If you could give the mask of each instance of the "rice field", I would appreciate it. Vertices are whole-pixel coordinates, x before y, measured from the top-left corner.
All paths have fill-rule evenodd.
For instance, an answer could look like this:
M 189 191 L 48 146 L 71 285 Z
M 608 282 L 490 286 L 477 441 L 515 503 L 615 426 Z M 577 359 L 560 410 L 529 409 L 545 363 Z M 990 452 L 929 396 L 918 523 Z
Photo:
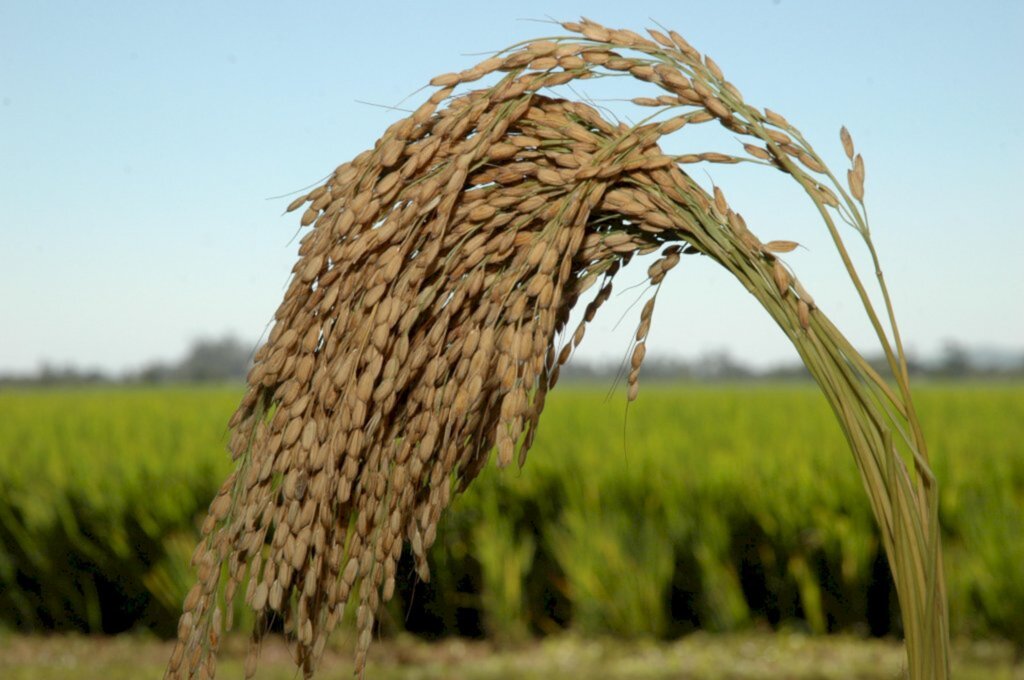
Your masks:
M 394 600 L 381 617 L 380 634 L 388 638 L 404 629 L 430 639 L 455 634 L 509 643 L 567 631 L 587 637 L 671 639 L 696 630 L 727 632 L 767 627 L 808 632 L 899 634 L 899 615 L 859 476 L 824 398 L 811 386 L 690 386 L 649 384 L 638 401 L 627 405 L 624 392 L 565 384 L 552 394 L 527 466 L 498 470 L 492 461 L 442 521 L 430 559 L 431 583 L 417 580 L 410 554 L 402 556 Z M 187 565 L 204 511 L 230 468 L 226 421 L 240 398 L 240 388 L 210 388 L 0 392 L 0 396 L 0 626 L 19 631 L 119 632 L 142 628 L 172 636 L 182 599 L 194 579 Z M 941 514 L 954 635 L 1003 638 L 1020 645 L 1024 602 L 1024 431 L 1024 386 L 979 384 L 922 386 L 915 395 L 942 485 Z

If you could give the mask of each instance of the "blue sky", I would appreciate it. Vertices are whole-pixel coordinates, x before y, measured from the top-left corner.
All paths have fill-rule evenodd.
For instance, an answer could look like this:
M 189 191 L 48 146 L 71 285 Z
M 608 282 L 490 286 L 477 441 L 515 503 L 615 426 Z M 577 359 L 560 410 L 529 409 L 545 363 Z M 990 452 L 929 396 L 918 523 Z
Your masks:
M 192 338 L 230 333 L 253 340 L 261 334 L 280 300 L 296 251 L 297 216 L 281 215 L 290 198 L 271 199 L 314 183 L 372 143 L 397 114 L 358 101 L 417 104 L 428 94 L 416 91 L 435 74 L 464 68 L 512 42 L 561 32 L 557 27 L 524 19 L 589 17 L 611 26 L 643 29 L 656 20 L 679 31 L 717 61 L 750 102 L 775 109 L 795 123 L 836 170 L 844 166 L 837 131 L 845 123 L 866 160 L 868 212 L 907 345 L 921 353 L 935 352 L 945 339 L 1009 349 L 1024 346 L 1024 219 L 1016 202 L 1024 186 L 1021 67 L 1024 62 L 1024 3 L 1008 0 L 975 3 L 801 2 L 793 1 L 674 2 L 365 3 L 9 2 L 0 11 L 0 372 L 32 370 L 44 360 L 117 371 L 183 353 Z M 720 347 L 759 366 L 795 357 L 782 334 L 741 288 L 709 262 L 691 257 L 672 273 L 655 315 L 648 353 L 692 357 Z M 777 172 L 714 166 L 698 173 L 719 183 L 761 239 L 791 238 L 806 245 L 787 259 L 823 308 L 861 346 L 869 349 L 871 336 L 824 232 L 807 200 Z M 634 292 L 612 297 L 579 353 L 587 358 L 620 357 L 635 323 Z M 721 129 L 692 137 L 679 133 L 677 149 L 732 151 L 738 143 Z M 627 94 L 644 94 L 639 82 Z

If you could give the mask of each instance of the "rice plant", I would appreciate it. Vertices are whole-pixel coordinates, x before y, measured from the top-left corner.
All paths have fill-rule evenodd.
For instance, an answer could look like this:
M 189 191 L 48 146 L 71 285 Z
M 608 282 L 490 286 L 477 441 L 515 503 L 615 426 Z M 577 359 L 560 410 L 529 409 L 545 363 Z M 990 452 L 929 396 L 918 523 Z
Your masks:
M 241 594 L 258 616 L 246 676 L 255 674 L 260 637 L 272 617 L 282 617 L 302 672 L 308 678 L 350 600 L 356 603 L 357 649 L 354 669 L 361 676 L 377 615 L 395 591 L 396 566 L 404 544 L 410 543 L 421 579 L 430 578 L 426 556 L 451 497 L 475 479 L 495 449 L 498 466 L 525 462 L 550 388 L 611 290 L 614 277 L 636 254 L 661 253 L 647 272 L 652 292 L 640 314 L 627 380 L 629 400 L 635 399 L 660 283 L 685 253 L 703 253 L 733 274 L 787 334 L 832 406 L 860 469 L 893 571 L 902 609 L 910 674 L 917 679 L 948 675 L 947 619 L 937 518 L 937 486 L 911 396 L 906 360 L 885 282 L 877 275 L 884 307 L 879 314 L 846 249 L 840 228 L 844 223 L 863 240 L 880 273 L 864 210 L 865 163 L 844 128 L 840 140 L 851 164 L 842 183 L 784 116 L 749 105 L 717 65 L 674 32 L 648 31 L 650 38 L 584 21 L 561 24 L 569 34 L 518 44 L 463 72 L 440 75 L 430 82 L 437 89 L 412 115 L 390 126 L 373 147 L 338 167 L 324 184 L 293 203 L 308 231 L 275 324 L 248 377 L 249 390 L 231 421 L 235 468 L 212 503 L 194 559 L 199 579 L 186 598 L 168 678 L 214 676 L 220 633 L 231 626 L 231 603 Z M 716 186 L 709 195 L 684 168 L 699 163 L 757 163 L 790 175 L 815 204 L 875 330 L 892 375 L 878 375 L 823 313 L 780 256 L 796 247 L 791 241 L 761 242 Z M 553 96 L 549 89 L 586 79 L 631 76 L 646 92 L 632 101 L 651 113 L 635 126 L 609 121 L 594 106 Z M 672 157 L 661 150 L 661 138 L 703 123 L 718 124 L 744 139 L 741 156 L 714 151 Z M 571 311 L 596 284 L 582 321 L 563 345 L 560 341 Z M 471 84 L 487 76 L 498 81 L 475 90 Z

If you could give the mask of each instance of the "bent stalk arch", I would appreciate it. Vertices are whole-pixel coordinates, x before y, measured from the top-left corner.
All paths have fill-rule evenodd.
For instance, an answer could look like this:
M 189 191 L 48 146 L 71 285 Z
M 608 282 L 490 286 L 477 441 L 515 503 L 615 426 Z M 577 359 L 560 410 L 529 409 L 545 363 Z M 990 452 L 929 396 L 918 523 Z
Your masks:
M 396 565 L 404 544 L 411 544 L 421 577 L 430 578 L 426 555 L 452 493 L 466 488 L 496 448 L 499 466 L 526 459 L 549 390 L 598 309 L 610 294 L 613 276 L 637 253 L 662 252 L 647 272 L 654 292 L 642 310 L 632 353 L 629 398 L 635 398 L 658 286 L 685 252 L 704 253 L 730 271 L 785 331 L 830 403 L 857 461 L 889 557 L 902 610 L 910 671 L 915 679 L 948 675 L 948 632 L 937 517 L 937 488 L 911 398 L 905 358 L 885 284 L 879 275 L 888 333 L 846 251 L 837 223 L 843 221 L 863 237 L 880 272 L 863 209 L 864 165 L 844 128 L 841 141 L 852 164 L 844 186 L 800 134 L 779 114 L 749 106 L 711 58 L 703 57 L 675 32 L 649 31 L 650 38 L 585 21 L 561 24 L 571 34 L 517 45 L 466 71 L 435 77 L 436 92 L 410 116 L 392 125 L 373 148 L 337 168 L 325 184 L 293 202 L 290 210 L 305 206 L 299 261 L 269 337 L 248 377 L 249 389 L 232 421 L 231 453 L 239 463 L 212 504 L 194 560 L 199 580 L 186 599 L 168 677 L 213 676 L 221 631 L 230 627 L 231 603 L 245 584 L 244 600 L 257 612 L 256 643 L 270 617 L 280 616 L 296 645 L 296 660 L 309 677 L 349 599 L 357 599 L 357 672 L 362 673 L 377 610 L 394 593 Z M 717 187 L 709 195 L 683 169 L 692 162 L 760 163 L 790 174 L 814 201 L 870 318 L 892 373 L 887 380 L 876 373 L 832 324 L 779 257 L 793 242 L 760 242 Z M 550 89 L 579 80 L 619 75 L 647 83 L 651 94 L 632 100 L 652 113 L 636 126 L 609 121 L 594 106 L 553 96 Z M 744 157 L 714 152 L 669 156 L 659 140 L 688 126 L 714 121 L 746 139 Z M 601 283 L 569 341 L 559 343 L 571 310 L 592 284 Z M 455 94 L 454 89 L 494 74 L 496 84 Z M 253 643 L 246 674 L 254 674 L 259 645 Z

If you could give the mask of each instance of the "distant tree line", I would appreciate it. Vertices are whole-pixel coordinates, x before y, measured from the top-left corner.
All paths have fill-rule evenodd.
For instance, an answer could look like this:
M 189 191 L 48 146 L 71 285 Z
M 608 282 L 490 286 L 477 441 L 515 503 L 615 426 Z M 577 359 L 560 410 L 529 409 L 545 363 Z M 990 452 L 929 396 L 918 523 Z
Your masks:
M 202 338 L 193 342 L 183 358 L 175 362 L 155 362 L 120 375 L 113 375 L 96 370 L 84 370 L 71 366 L 58 367 L 45 363 L 34 373 L 26 375 L 0 375 L 0 386 L 23 385 L 51 386 L 64 385 L 196 383 L 240 382 L 244 379 L 251 365 L 255 347 L 254 343 L 245 343 L 232 336 L 216 339 Z
M 795 362 L 767 368 L 755 368 L 735 358 L 726 351 L 716 351 L 692 360 L 650 357 L 645 361 L 640 373 L 643 380 L 687 380 L 701 382 L 758 380 L 769 381 L 810 380 L 810 375 L 803 363 Z M 912 376 L 931 379 L 1024 379 L 1024 350 L 1011 353 L 974 350 L 956 342 L 948 341 L 938 356 L 929 360 L 908 355 L 908 369 Z M 570 362 L 563 370 L 564 380 L 589 381 L 608 381 L 628 374 L 628 361 L 621 362 Z M 884 356 L 868 356 L 868 362 L 883 376 L 890 371 Z
M 135 381 L 146 383 L 185 382 L 220 382 L 239 381 L 244 379 L 251 365 L 255 347 L 253 343 L 244 343 L 233 337 L 229 336 L 218 340 L 202 339 L 195 341 L 183 359 L 176 363 L 156 363 L 146 366 L 133 376 Z
M 25 375 L 0 375 L 0 386 L 34 385 L 39 386 L 115 384 L 215 383 L 243 381 L 250 367 L 256 346 L 227 335 L 218 339 L 205 338 L 194 341 L 183 358 L 176 362 L 155 362 L 117 376 L 95 370 L 85 370 L 70 366 L 55 366 L 44 363 L 36 372 Z M 806 380 L 810 377 L 804 366 L 796 362 L 769 368 L 755 368 L 735 358 L 726 351 L 717 351 L 689 360 L 651 356 L 645 362 L 640 375 L 647 380 L 730 381 L 757 380 L 775 381 Z M 909 356 L 908 363 L 911 374 L 918 377 L 940 379 L 1024 379 L 1024 351 L 995 353 L 974 350 L 956 342 L 947 342 L 938 356 L 928 361 Z M 628 367 L 625 363 L 572 360 L 563 370 L 563 380 L 608 382 L 627 375 Z M 883 357 L 868 359 L 883 375 L 889 370 Z

